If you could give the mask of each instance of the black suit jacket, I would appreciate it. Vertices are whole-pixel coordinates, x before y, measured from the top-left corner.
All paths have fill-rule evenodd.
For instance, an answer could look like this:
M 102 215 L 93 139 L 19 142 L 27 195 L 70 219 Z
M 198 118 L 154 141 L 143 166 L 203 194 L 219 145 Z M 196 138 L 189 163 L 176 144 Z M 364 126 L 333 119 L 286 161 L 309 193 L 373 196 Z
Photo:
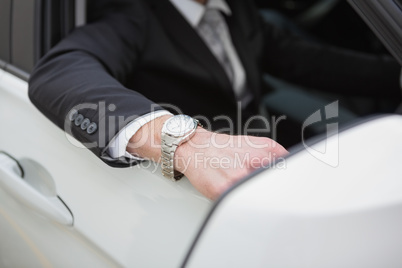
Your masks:
M 193 116 L 201 115 L 211 120 L 218 115 L 225 115 L 236 119 L 236 100 L 229 80 L 222 67 L 196 32 L 168 0 L 99 0 L 90 2 L 90 23 L 78 29 L 52 49 L 37 65 L 30 79 L 29 96 L 33 103 L 54 123 L 63 128 L 72 108 L 82 104 L 96 104 L 91 107 L 78 107 L 79 113 L 98 125 L 97 133 L 89 134 L 73 124 L 71 128 L 72 135 L 83 143 L 90 144 L 89 148 L 104 161 L 113 166 L 125 166 L 129 162 L 110 160 L 104 150 L 108 143 L 129 121 L 152 110 L 156 103 L 167 103 L 179 107 L 183 113 Z M 234 44 L 246 71 L 248 88 L 252 91 L 254 99 L 251 105 L 244 109 L 242 117 L 246 118 L 257 113 L 257 102 L 266 91 L 262 85 L 262 73 L 266 72 L 302 85 L 329 91 L 358 95 L 378 95 L 379 90 L 390 97 L 399 95 L 398 80 L 400 67 L 391 59 L 365 55 L 310 43 L 281 31 L 262 21 L 256 8 L 250 0 L 228 0 L 233 15 L 226 18 Z M 222 120 L 215 120 L 213 128 L 222 127 Z

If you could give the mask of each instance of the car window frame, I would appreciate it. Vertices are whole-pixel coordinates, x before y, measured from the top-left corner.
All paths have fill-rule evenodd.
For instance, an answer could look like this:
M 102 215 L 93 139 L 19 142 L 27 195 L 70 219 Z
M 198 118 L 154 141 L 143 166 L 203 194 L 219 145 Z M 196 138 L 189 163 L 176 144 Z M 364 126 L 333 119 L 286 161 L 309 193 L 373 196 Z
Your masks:
M 73 30 L 76 25 L 76 3 L 79 0 L 8 0 L 10 2 L 8 33 L 9 31 L 8 56 L 0 60 L 0 66 L 9 73 L 25 81 L 28 81 L 31 71 L 40 58 L 44 55 L 56 44 Z
M 10 53 L 10 30 L 11 18 L 12 0 L 0 0 L 0 40 L 2 40 L 2 42 L 0 42 L 0 69 L 4 69 L 6 65 L 7 64 L 5 63 L 9 61 Z

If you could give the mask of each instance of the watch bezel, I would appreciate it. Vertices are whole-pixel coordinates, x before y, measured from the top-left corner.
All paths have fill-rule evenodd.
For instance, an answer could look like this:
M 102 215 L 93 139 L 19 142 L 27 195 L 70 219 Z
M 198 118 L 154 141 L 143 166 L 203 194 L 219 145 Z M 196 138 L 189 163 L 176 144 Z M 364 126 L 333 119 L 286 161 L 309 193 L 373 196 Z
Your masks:
M 170 137 L 175 138 L 173 139 L 185 138 L 190 135 L 196 129 L 198 125 L 198 121 L 189 116 L 185 115 L 177 115 L 168 119 L 164 124 L 162 128 L 162 135 L 167 135 Z M 192 125 L 188 125 L 183 131 L 179 132 L 175 132 L 171 130 L 168 126 L 173 122 L 171 121 L 177 120 L 178 117 L 182 118 L 186 118 L 186 121 L 191 122 L 192 122 Z M 173 143 L 172 144 L 180 145 L 181 144 Z

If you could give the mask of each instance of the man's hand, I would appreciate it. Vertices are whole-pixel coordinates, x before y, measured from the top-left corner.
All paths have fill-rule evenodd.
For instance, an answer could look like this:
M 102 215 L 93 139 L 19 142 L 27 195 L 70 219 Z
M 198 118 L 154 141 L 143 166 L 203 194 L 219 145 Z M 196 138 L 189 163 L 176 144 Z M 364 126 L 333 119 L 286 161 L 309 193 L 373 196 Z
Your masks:
M 225 191 L 235 183 L 255 170 L 264 166 L 268 166 L 271 162 L 278 158 L 285 156 L 287 152 L 283 147 L 271 139 L 258 137 L 246 136 L 235 136 L 213 133 L 200 128 L 190 141 L 178 147 L 175 156 L 175 169 L 186 175 L 195 188 L 207 197 L 212 199 L 216 199 Z
M 187 142 L 178 147 L 175 154 L 175 169 L 180 172 L 186 175 L 195 188 L 207 197 L 214 200 L 235 183 L 260 167 L 269 165 L 274 160 L 285 156 L 288 152 L 280 145 L 271 139 L 258 137 L 246 136 L 234 136 L 210 132 L 202 128 L 198 128 L 195 135 Z M 128 152 L 154 161 L 159 163 L 161 154 L 160 150 L 161 138 L 161 131 L 163 124 L 170 116 L 163 116 L 143 126 L 131 139 L 127 150 Z

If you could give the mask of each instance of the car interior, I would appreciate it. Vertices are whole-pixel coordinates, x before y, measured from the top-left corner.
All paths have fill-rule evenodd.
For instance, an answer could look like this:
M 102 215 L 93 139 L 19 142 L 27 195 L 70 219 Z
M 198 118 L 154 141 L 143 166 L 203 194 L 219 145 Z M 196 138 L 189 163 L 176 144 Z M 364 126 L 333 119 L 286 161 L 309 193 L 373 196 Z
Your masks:
M 348 1 L 369 26 L 387 48 L 389 51 L 399 62 L 402 66 L 402 23 L 400 20 L 401 16 L 402 4 L 401 0 L 364 1 L 358 0 L 350 0 Z
M 354 50 L 378 54 L 389 53 L 385 47 L 401 62 L 400 40 L 397 35 L 400 30 L 396 21 L 380 19 L 400 15 L 393 10 L 395 4 L 401 6 L 400 2 L 388 1 L 350 1 L 350 6 L 346 1 L 334 0 L 280 0 L 270 1 L 256 0 L 264 19 L 288 30 L 294 31 L 313 41 L 339 46 Z M 85 23 L 87 17 L 90 21 L 93 17 L 90 6 L 90 1 L 80 0 L 75 1 L 65 0 L 28 1 L 20 0 L 1 0 L 3 14 L 0 32 L 6 42 L 0 42 L 0 63 L 5 69 L 21 78 L 27 80 L 34 65 L 47 51 L 76 27 Z M 346 97 L 335 94 L 323 93 L 318 90 L 296 86 L 266 74 L 264 81 L 268 84 L 273 85 L 277 90 L 261 100 L 260 113 L 268 117 L 279 117 L 284 114 L 288 120 L 282 122 L 272 133 L 272 137 L 288 148 L 301 142 L 301 135 L 296 135 L 294 129 L 300 129 L 305 119 L 315 111 L 336 100 L 340 102 L 340 109 L 339 122 L 342 127 L 359 118 L 378 113 L 393 113 L 400 103 L 396 100 L 392 100 L 379 98 L 375 100 L 361 97 Z M 316 136 L 325 132 L 325 122 L 312 125 L 306 128 L 304 134 L 307 138 Z M 373 10 L 384 10 L 379 13 L 373 14 Z M 357 14 L 363 17 L 371 29 L 366 24 Z M 356 9 L 357 13 L 353 10 L 352 6 Z M 382 29 L 391 29 L 386 31 Z
M 256 1 L 260 6 L 263 17 L 267 21 L 310 40 L 310 41 L 376 55 L 386 55 L 391 53 L 397 60 L 402 54 L 400 50 L 400 36 L 396 33 L 401 30 L 396 19 L 400 13 L 395 12 L 396 5 L 394 1 L 348 1 L 329 1 Z M 299 129 L 308 116 L 328 104 L 337 100 L 339 101 L 339 125 L 343 128 L 365 117 L 383 113 L 398 113 L 401 100 L 394 100 L 382 98 L 380 92 L 377 99 L 357 96 L 347 96 L 331 93 L 326 93 L 316 89 L 300 87 L 265 74 L 265 82 L 274 86 L 277 91 L 265 96 L 261 104 L 262 115 L 278 117 L 285 114 L 288 119 L 280 124 L 274 134 L 278 141 L 288 147 L 301 143 L 302 136 L 293 134 L 295 129 Z M 305 129 L 304 136 L 309 138 L 325 133 L 325 122 L 320 122 L 312 125 Z M 277 13 L 272 14 L 273 10 L 281 15 L 279 19 Z

